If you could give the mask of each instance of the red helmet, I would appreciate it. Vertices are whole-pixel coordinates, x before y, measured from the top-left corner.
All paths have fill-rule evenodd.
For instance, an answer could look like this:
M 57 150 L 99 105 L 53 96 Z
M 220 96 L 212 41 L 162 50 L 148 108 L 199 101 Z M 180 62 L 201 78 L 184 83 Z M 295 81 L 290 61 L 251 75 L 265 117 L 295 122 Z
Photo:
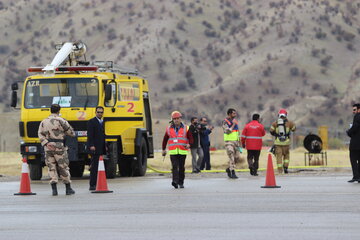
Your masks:
M 280 109 L 278 113 L 279 118 L 280 117 L 285 116 L 283 117 L 287 117 L 287 111 L 284 109 Z
M 172 119 L 177 118 L 181 118 L 182 116 L 182 114 L 178 111 L 174 111 L 171 113 L 171 117 Z

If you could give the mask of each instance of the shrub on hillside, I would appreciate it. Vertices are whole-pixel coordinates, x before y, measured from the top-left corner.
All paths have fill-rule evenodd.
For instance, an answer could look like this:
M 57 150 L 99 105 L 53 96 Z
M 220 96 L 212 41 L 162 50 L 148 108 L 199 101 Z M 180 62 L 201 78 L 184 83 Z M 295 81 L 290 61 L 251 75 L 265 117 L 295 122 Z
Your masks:
M 264 70 L 263 71 L 263 76 L 267 77 L 271 75 L 272 70 L 270 66 L 269 66 Z
M 345 41 L 352 41 L 355 37 L 355 35 L 351 33 L 347 32 L 343 32 L 342 37 L 343 37 Z
M 195 14 L 200 14 L 198 15 L 203 14 L 203 8 L 202 7 L 198 7 L 195 11 Z
M 294 99 L 286 99 L 282 101 L 282 106 L 283 108 L 287 108 L 293 104 L 294 103 Z
M 166 73 L 161 70 L 163 69 L 160 69 L 158 75 L 159 79 L 164 81 L 168 80 L 168 77 Z
M 347 45 L 347 49 L 351 51 L 354 51 L 355 49 L 354 45 L 352 43 L 348 43 Z
M 360 68 L 357 68 L 354 73 L 356 77 L 360 77 Z
M 10 47 L 6 45 L 0 45 L 0 54 L 8 54 L 10 50 Z
M 182 21 L 178 22 L 176 26 L 177 26 L 177 29 L 184 31 L 186 31 L 185 26 L 186 22 L 184 20 L 180 20 Z
M 294 67 L 290 68 L 290 75 L 294 77 L 298 76 L 300 71 L 299 70 L 297 67 Z
M 110 30 L 109 28 L 107 35 L 107 39 L 110 41 L 116 39 L 117 37 L 115 29 L 111 28 Z
M 312 90 L 316 91 L 320 90 L 320 84 L 316 83 L 315 82 L 312 86 Z
M 255 42 L 250 41 L 248 44 L 248 48 L 251 49 L 256 47 L 257 45 L 257 43 Z
M 322 29 L 321 31 L 320 27 L 318 31 L 316 31 L 315 36 L 317 39 L 325 39 L 326 37 L 326 33 L 322 32 Z
M 205 29 L 204 34 L 205 36 L 210 37 L 215 37 L 213 38 L 217 37 L 216 31 L 215 30 Z
M 177 91 L 186 91 L 187 89 L 187 84 L 183 81 L 176 83 L 174 87 L 173 86 L 172 91 L 176 92 Z
M 330 60 L 332 59 L 332 56 L 326 56 L 325 58 L 321 59 L 320 64 L 321 66 L 326 67 L 330 64 Z
M 198 51 L 195 49 L 194 48 L 191 52 L 191 55 L 194 57 L 198 57 Z

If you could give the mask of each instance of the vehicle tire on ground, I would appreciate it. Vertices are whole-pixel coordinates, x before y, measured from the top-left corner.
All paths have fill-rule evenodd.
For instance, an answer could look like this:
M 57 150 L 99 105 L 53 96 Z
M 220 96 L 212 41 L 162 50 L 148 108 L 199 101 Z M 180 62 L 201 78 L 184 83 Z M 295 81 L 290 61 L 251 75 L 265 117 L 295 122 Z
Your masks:
M 42 165 L 40 161 L 37 160 L 28 164 L 29 165 L 30 177 L 31 180 L 40 180 L 42 177 Z
M 82 177 L 84 172 L 85 165 L 83 161 L 72 161 L 69 163 L 70 173 L 71 177 Z
M 105 164 L 106 177 L 111 179 L 116 177 L 117 168 L 118 160 L 118 147 L 117 142 L 111 142 L 108 147 L 109 157 Z
M 146 172 L 147 168 L 147 157 L 148 151 L 146 141 L 144 137 L 141 139 L 139 151 L 136 154 L 136 159 L 133 160 L 132 164 L 133 176 L 144 176 Z
M 132 168 L 131 164 L 133 159 L 133 157 L 125 156 L 122 155 L 119 160 L 118 167 L 119 165 L 119 172 L 121 177 L 128 177 L 132 176 Z

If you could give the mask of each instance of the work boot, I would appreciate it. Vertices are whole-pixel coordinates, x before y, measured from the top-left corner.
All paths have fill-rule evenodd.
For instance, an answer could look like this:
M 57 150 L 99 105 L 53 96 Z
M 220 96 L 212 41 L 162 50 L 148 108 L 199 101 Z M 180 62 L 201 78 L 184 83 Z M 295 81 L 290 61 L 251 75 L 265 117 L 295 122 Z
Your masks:
M 57 187 L 57 183 L 51 183 L 52 190 L 52 194 L 53 196 L 57 196 L 58 194 Z
M 70 183 L 66 183 L 68 184 L 65 184 L 66 188 L 66 195 L 70 195 L 75 194 L 75 191 L 71 188 Z
M 231 173 L 231 178 L 236 179 L 238 178 L 235 173 L 235 170 L 232 170 Z
M 288 174 L 288 167 L 284 167 L 284 173 L 287 174 Z
M 176 189 L 178 188 L 178 184 L 174 182 L 172 182 L 172 186 Z
M 226 171 L 229 178 L 232 178 L 232 176 L 229 168 L 227 168 Z

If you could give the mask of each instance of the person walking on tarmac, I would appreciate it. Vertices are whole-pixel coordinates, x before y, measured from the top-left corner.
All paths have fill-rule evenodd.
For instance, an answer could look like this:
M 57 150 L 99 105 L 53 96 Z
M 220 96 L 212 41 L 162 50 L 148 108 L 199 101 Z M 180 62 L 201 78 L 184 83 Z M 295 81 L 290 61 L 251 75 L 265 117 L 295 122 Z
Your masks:
M 254 176 L 258 176 L 257 172 L 259 164 L 259 158 L 262 146 L 262 138 L 265 134 L 265 130 L 263 125 L 260 122 L 260 115 L 258 114 L 253 114 L 252 119 L 252 121 L 247 124 L 243 130 L 241 136 L 242 147 L 247 149 L 247 157 L 248 165 L 250 170 L 250 174 Z
M 70 177 L 69 166 L 68 168 L 69 161 L 67 153 L 67 148 L 64 144 L 64 139 L 66 135 L 69 136 L 74 137 L 75 133 L 73 129 L 70 125 L 65 119 L 60 117 L 60 111 L 61 107 L 57 104 L 52 104 L 50 109 L 51 115 L 40 123 L 38 131 L 38 136 L 40 140 L 41 144 L 44 148 L 45 156 L 45 162 L 48 167 L 49 176 L 52 189 L 52 196 L 58 196 L 57 187 L 58 177 L 59 175 L 66 187 L 66 195 L 76 194 L 75 192 L 71 187 L 70 183 L 71 183 Z
M 239 129 L 237 120 L 235 118 L 237 115 L 236 110 L 230 107 L 227 111 L 227 118 L 224 119 L 222 126 L 224 134 L 224 139 L 226 151 L 229 158 L 229 166 L 226 170 L 227 173 L 229 178 L 233 179 L 237 179 L 238 178 L 235 173 L 236 163 L 236 162 L 240 162 L 240 154 Z
M 272 123 L 270 130 L 271 135 L 275 136 L 275 142 L 274 140 L 275 150 L 275 155 L 277 162 L 277 166 L 279 174 L 283 172 L 286 174 L 288 173 L 288 169 L 290 158 L 290 143 L 291 145 L 290 133 L 295 131 L 296 129 L 295 123 L 287 119 L 287 111 L 284 109 L 280 109 L 278 113 L 278 120 Z
M 179 111 L 175 111 L 171 113 L 171 125 L 167 127 L 165 133 L 162 144 L 162 156 L 166 156 L 166 145 L 168 144 L 169 153 L 172 165 L 172 186 L 176 189 L 179 187 L 184 189 L 185 169 L 185 160 L 190 146 L 193 142 L 193 137 L 187 126 L 182 123 L 182 116 Z
M 346 131 L 347 135 L 351 138 L 350 141 L 349 148 L 351 167 L 352 165 L 353 178 L 347 182 L 351 183 L 356 181 L 360 182 L 360 104 L 358 103 L 354 104 L 352 109 L 354 117 L 353 118 L 353 122 L 350 126 L 350 127 L 351 128 Z
M 197 173 L 201 172 L 200 170 L 201 164 L 203 160 L 204 155 L 203 150 L 200 144 L 200 129 L 201 125 L 199 123 L 197 118 L 192 116 L 191 121 L 191 125 L 189 126 L 189 130 L 193 136 L 193 140 L 194 140 L 192 144 L 190 144 L 190 149 L 192 157 L 192 173 Z
M 206 117 L 202 117 L 201 119 L 200 117 L 200 124 L 201 128 L 200 129 L 200 143 L 203 150 L 204 156 L 203 160 L 200 166 L 200 170 L 204 170 L 204 168 L 207 170 L 211 170 L 210 155 L 210 140 L 209 136 L 214 128 L 213 126 L 207 126 L 208 122 Z

